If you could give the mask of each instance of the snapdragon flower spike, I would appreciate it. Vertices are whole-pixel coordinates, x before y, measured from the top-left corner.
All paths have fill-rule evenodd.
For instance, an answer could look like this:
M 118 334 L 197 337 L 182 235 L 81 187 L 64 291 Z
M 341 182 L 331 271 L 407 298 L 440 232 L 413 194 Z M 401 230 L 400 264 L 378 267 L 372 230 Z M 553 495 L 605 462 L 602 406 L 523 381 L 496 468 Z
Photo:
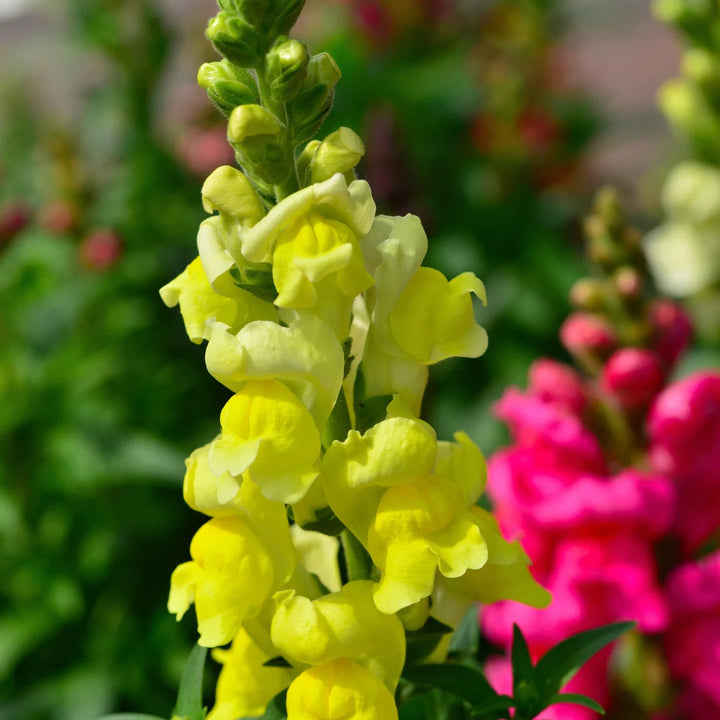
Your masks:
M 195 533 L 188 561 L 173 572 L 168 608 L 180 618 L 194 603 L 202 646 L 233 645 L 214 654 L 223 667 L 210 720 L 262 715 L 273 695 L 286 689 L 288 720 L 397 720 L 396 692 L 406 655 L 406 628 L 421 629 L 430 615 L 454 627 L 471 602 L 511 598 L 540 607 L 548 596 L 528 574 L 529 559 L 517 543 L 504 541 L 491 514 L 476 507 L 487 477 L 481 450 L 462 432 L 452 442 L 438 441 L 434 428 L 418 418 L 430 366 L 452 356 L 476 357 L 486 351 L 488 335 L 475 319 L 475 305 L 486 302 L 484 284 L 469 271 L 451 279 L 422 265 L 428 241 L 418 217 L 378 217 L 368 183 L 355 179 L 354 168 L 365 150 L 361 140 L 346 127 L 308 143 L 309 119 L 318 127 L 339 72 L 329 56 L 309 56 L 300 42 L 276 37 L 245 37 L 243 28 L 261 26 L 245 18 L 263 3 L 226 1 L 210 34 L 227 57 L 212 87 L 214 98 L 230 115 L 229 137 L 244 168 L 220 167 L 203 183 L 202 204 L 208 214 L 197 234 L 198 257 L 160 292 L 165 304 L 179 306 L 190 341 L 206 344 L 205 363 L 210 374 L 233 393 L 220 413 L 219 434 L 188 457 L 183 492 L 187 505 L 211 518 Z M 341 546 L 350 579 L 344 584 L 337 560 Z M 434 657 L 441 659 L 449 641 L 438 637 Z M 242 81 L 250 93 L 246 105 L 235 87 Z M 252 74 L 235 66 L 252 55 Z M 281 56 L 284 48 L 297 50 L 297 59 Z M 272 48 L 266 57 L 254 57 L 261 47 Z M 299 0 L 276 0 L 279 7 Z

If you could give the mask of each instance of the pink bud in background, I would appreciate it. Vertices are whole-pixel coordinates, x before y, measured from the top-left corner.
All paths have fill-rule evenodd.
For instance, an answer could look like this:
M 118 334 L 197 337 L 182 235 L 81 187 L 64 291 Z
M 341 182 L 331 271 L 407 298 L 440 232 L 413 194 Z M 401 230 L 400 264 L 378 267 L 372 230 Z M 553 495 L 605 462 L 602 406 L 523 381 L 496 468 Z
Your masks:
M 563 344 L 570 353 L 576 355 L 588 354 L 607 356 L 617 345 L 618 340 L 615 331 L 607 321 L 600 317 L 586 312 L 579 311 L 570 314 L 560 328 L 560 338 Z
M 11 240 L 26 227 L 30 220 L 30 211 L 27 205 L 19 200 L 9 200 L 3 204 L 0 210 L 0 243 L 5 243 Z
M 544 401 L 557 404 L 577 415 L 581 415 L 587 401 L 587 395 L 585 387 L 579 375 L 568 365 L 548 359 L 541 359 L 534 362 L 529 369 L 529 382 L 528 393 L 532 396 Z
M 179 146 L 179 156 L 184 165 L 192 172 L 200 176 L 205 176 L 221 165 L 232 164 L 234 160 L 234 151 L 228 143 L 225 126 L 219 126 L 210 128 L 195 128 L 189 131 L 182 139 Z
M 71 203 L 61 200 L 57 200 L 44 205 L 40 210 L 38 219 L 41 226 L 49 232 L 57 234 L 66 234 L 72 231 L 75 226 L 77 219 L 77 211 Z
M 625 408 L 639 408 L 648 406 L 663 386 L 665 377 L 663 366 L 659 356 L 652 351 L 639 348 L 622 348 L 613 353 L 606 363 L 603 369 L 601 383 L 604 390 L 614 395 Z
M 123 253 L 123 243 L 121 238 L 114 230 L 107 228 L 102 228 L 93 231 L 84 238 L 79 248 L 79 258 L 82 265 L 91 270 L 104 270 L 114 265 Z
M 666 299 L 662 299 L 653 303 L 650 309 L 650 321 L 654 330 L 654 349 L 661 358 L 667 365 L 672 366 L 687 346 L 693 333 L 693 328 L 690 318 L 678 304 Z

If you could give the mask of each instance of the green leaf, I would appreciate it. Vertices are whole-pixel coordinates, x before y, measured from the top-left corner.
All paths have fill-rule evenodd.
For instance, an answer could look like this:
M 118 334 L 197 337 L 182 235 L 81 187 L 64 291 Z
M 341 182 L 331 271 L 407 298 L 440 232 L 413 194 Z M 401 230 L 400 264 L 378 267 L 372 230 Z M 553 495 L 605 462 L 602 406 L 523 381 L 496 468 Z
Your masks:
M 544 699 L 548 699 L 558 693 L 576 673 L 584 663 L 604 647 L 635 626 L 634 622 L 619 622 L 574 635 L 558 644 L 546 653 L 538 662 L 535 668 L 536 678 Z
M 564 694 L 557 694 L 550 698 L 547 704 L 547 708 L 552 705 L 564 703 L 580 705 L 586 707 L 595 711 L 602 715 L 606 715 L 604 709 L 601 705 L 591 698 L 582 694 L 572 693 L 566 693 Z
M 534 685 L 534 668 L 527 644 L 518 625 L 514 623 L 513 630 L 513 641 L 512 645 L 511 656 L 513 675 L 513 687 L 516 694 L 518 687 L 522 684 Z
M 172 715 L 191 720 L 204 720 L 206 712 L 202 702 L 203 673 L 207 654 L 207 648 L 196 645 L 191 652 L 185 665 L 182 675 L 176 705 Z
M 452 633 L 452 628 L 432 617 L 428 618 L 422 627 L 414 631 L 406 631 L 407 650 L 406 655 L 406 663 L 409 665 L 422 663 L 435 649 L 444 636 Z
M 406 667 L 403 671 L 403 677 L 415 684 L 428 686 L 445 691 L 475 706 L 483 704 L 495 699 L 498 695 L 481 672 L 465 665 L 455 664 L 428 664 Z

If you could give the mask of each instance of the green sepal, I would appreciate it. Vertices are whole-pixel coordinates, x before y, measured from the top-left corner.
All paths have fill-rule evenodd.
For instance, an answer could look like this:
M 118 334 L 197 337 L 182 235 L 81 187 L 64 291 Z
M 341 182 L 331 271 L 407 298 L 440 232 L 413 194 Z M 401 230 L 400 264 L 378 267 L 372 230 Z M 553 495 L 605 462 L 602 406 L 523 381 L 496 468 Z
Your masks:
M 191 652 L 183 670 L 175 708 L 172 716 L 186 720 L 204 720 L 206 713 L 202 700 L 203 673 L 208 650 L 207 648 L 196 645 Z
M 230 269 L 230 274 L 236 286 L 251 293 L 260 299 L 272 303 L 277 298 L 278 294 L 273 281 L 271 267 L 269 263 L 260 263 L 255 267 L 249 267 L 235 266 Z
M 315 519 L 297 524 L 305 530 L 318 532 L 330 536 L 338 536 L 345 528 L 344 524 L 340 521 L 330 507 L 323 507 L 315 510 Z M 291 519 L 296 522 L 292 507 L 288 506 L 288 513 Z
M 259 102 L 259 95 L 256 82 L 250 73 L 234 65 L 225 58 L 221 61 L 205 63 L 200 66 L 197 78 L 198 84 L 205 89 L 210 100 L 225 116 L 229 116 L 235 107 L 246 104 L 254 104 Z

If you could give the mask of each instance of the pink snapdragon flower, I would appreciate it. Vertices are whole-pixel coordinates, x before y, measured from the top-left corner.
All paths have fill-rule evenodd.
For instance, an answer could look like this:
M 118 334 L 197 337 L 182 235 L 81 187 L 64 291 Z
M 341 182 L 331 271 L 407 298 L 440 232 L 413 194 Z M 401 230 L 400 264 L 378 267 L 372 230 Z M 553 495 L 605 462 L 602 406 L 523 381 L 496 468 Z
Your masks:
M 683 716 L 693 720 L 720 716 L 720 685 L 718 681 L 718 669 L 720 665 L 720 550 L 701 560 L 685 564 L 673 571 L 667 580 L 666 591 L 672 622 L 664 638 L 670 672 L 683 683 L 680 702 L 686 711 Z

